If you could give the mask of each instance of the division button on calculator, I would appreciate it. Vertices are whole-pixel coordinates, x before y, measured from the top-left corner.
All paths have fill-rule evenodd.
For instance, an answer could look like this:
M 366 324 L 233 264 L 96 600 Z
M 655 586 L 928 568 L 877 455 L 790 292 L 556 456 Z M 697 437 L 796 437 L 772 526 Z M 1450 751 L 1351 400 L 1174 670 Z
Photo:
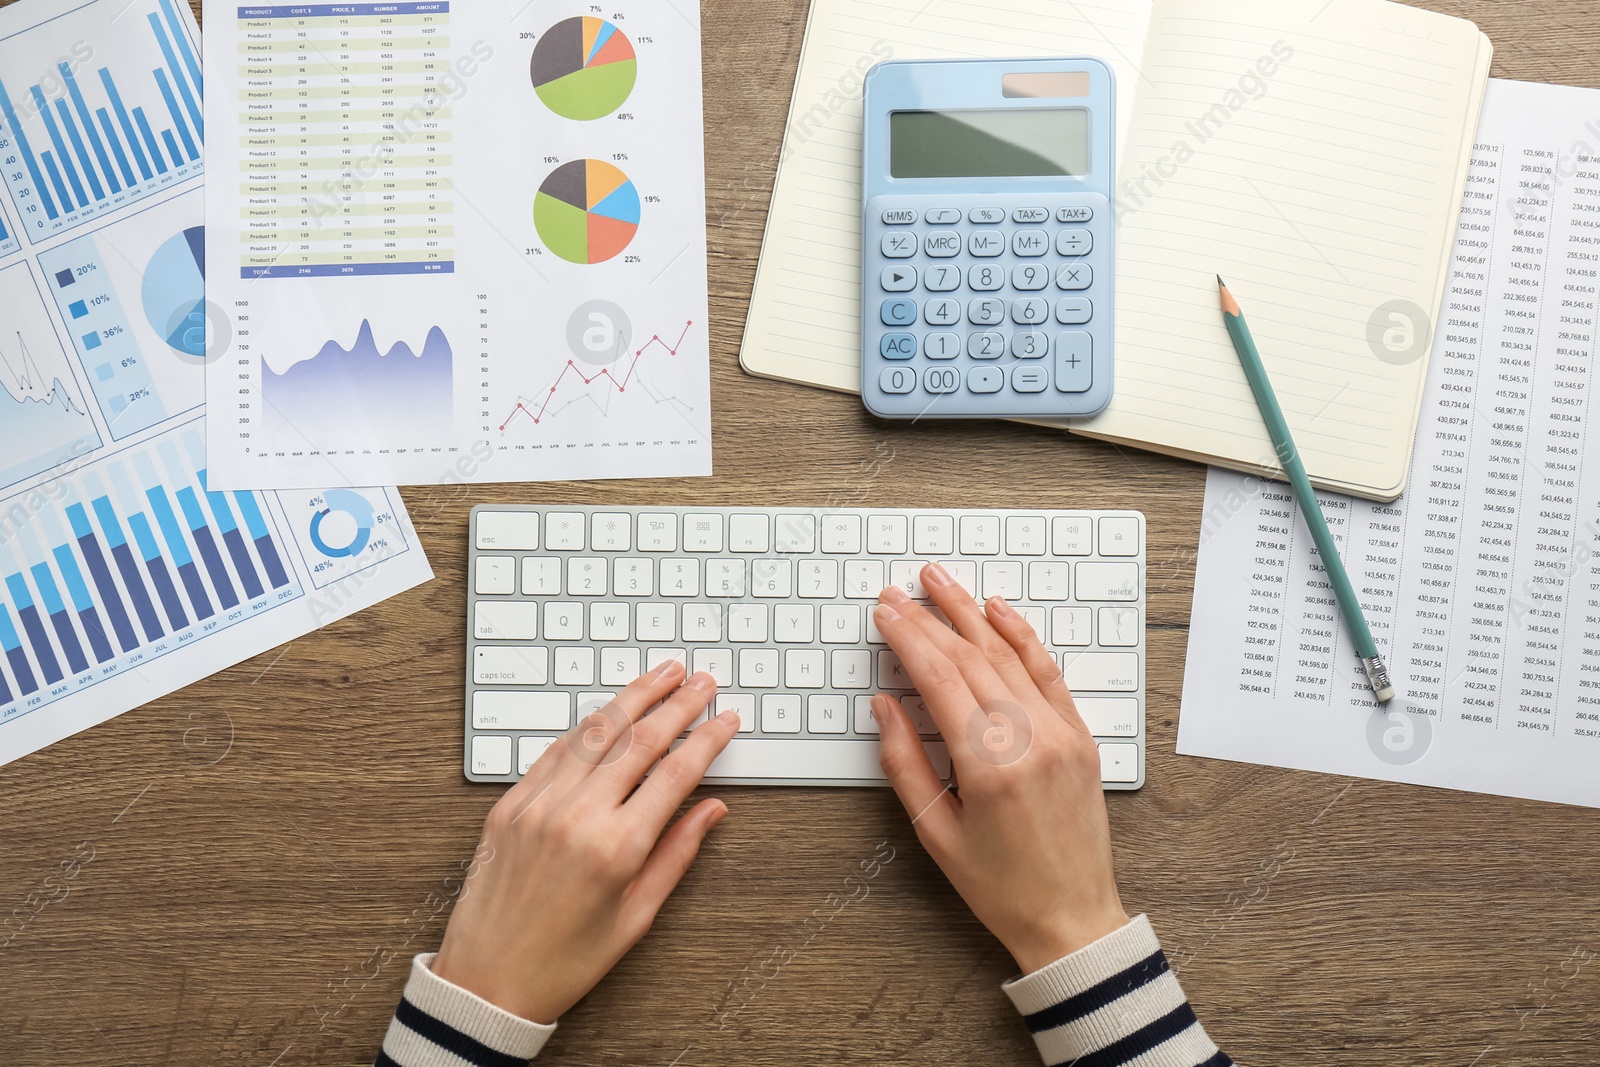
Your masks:
M 970 210 L 968 218 L 971 223 L 983 225 L 993 225 L 1005 221 L 1006 215 L 1002 209 L 994 207 L 978 207 Z
M 881 287 L 888 292 L 908 292 L 915 289 L 917 282 L 917 272 L 915 268 L 907 266 L 891 266 L 883 269 L 881 276 Z
M 1057 212 L 1057 221 L 1064 223 L 1082 223 L 1090 221 L 1093 217 L 1093 209 L 1086 206 L 1075 206 L 1073 207 L 1061 207 Z
M 1021 224 L 1041 224 L 1047 222 L 1050 216 L 1049 209 L 1042 207 L 1019 207 L 1012 212 L 1012 221 Z
M 932 292 L 946 292 L 955 290 L 960 286 L 962 273 L 960 268 L 946 264 L 927 266 L 925 276 L 925 287 Z
M 1093 241 L 1092 236 L 1088 230 L 1075 228 L 1060 231 L 1057 236 L 1057 253 L 1064 256 L 1084 256 L 1091 252 L 1093 247 Z
M 969 251 L 972 256 L 980 258 L 991 258 L 1000 256 L 1005 250 L 1006 244 L 1005 237 L 997 230 L 979 230 L 972 233 L 969 239 Z
M 1076 263 L 1069 263 L 1060 267 L 1057 272 L 1057 284 L 1059 288 L 1066 290 L 1080 290 L 1087 289 L 1092 284 L 1093 272 L 1091 267 L 1086 264 Z
M 1057 389 L 1063 392 L 1085 392 L 1092 386 L 1092 338 L 1088 333 L 1080 331 L 1071 331 L 1057 334 L 1055 356 Z
M 1039 257 L 1045 255 L 1049 249 L 1049 236 L 1042 230 L 1029 229 L 1017 231 L 1013 236 L 1012 245 L 1014 255 L 1020 257 Z
M 881 310 L 881 317 L 885 325 L 896 326 L 906 326 L 915 323 L 917 318 L 917 305 L 915 301 L 907 299 L 884 300 Z
M 991 366 L 969 368 L 967 375 L 967 387 L 971 392 L 979 394 L 989 394 L 998 392 L 1004 387 L 1004 374 L 999 368 Z
M 1044 368 L 1037 366 L 1019 366 L 1012 368 L 1012 388 L 1019 393 L 1034 393 L 1043 392 L 1048 384 L 1048 375 Z
M 882 254 L 886 259 L 909 258 L 915 255 L 918 244 L 915 234 L 908 231 L 892 231 L 883 235 L 882 244 Z
M 930 225 L 952 225 L 958 223 L 962 217 L 959 209 L 951 208 L 934 208 L 927 210 L 924 216 L 925 222 Z
M 917 342 L 915 336 L 907 333 L 891 333 L 884 335 L 880 343 L 880 353 L 884 358 L 894 360 L 908 360 L 914 358 L 917 348 Z
M 1078 297 L 1064 297 L 1057 301 L 1056 310 L 1056 320 L 1062 324 L 1067 325 L 1083 324 L 1089 322 L 1092 316 L 1092 302 L 1088 298 Z
M 906 226 L 915 224 L 917 220 L 917 214 L 914 209 L 906 208 L 888 209 L 882 213 L 882 220 L 885 225 L 896 226 Z
M 882 370 L 880 377 L 880 386 L 885 393 L 900 395 L 912 392 L 917 382 L 917 376 L 915 371 L 906 367 L 893 367 Z

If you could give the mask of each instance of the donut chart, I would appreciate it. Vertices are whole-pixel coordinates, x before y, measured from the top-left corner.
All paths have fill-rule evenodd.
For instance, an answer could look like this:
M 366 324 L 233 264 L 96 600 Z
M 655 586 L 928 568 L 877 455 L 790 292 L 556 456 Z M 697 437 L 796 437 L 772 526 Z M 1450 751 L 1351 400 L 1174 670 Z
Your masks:
M 602 160 L 584 159 L 562 164 L 543 181 L 534 199 L 534 222 L 541 240 L 553 254 L 574 264 L 596 264 L 615 258 L 632 242 L 640 224 L 640 197 L 632 181 L 618 168 Z
M 530 75 L 536 92 L 552 113 L 580 122 L 598 119 L 617 111 L 629 98 L 637 78 L 637 58 L 632 42 L 613 23 L 594 16 L 577 16 L 559 22 L 539 38 L 532 55 Z
M 335 559 L 358 556 L 370 541 L 376 514 L 371 503 L 359 493 L 344 489 L 330 489 L 323 494 L 324 506 L 312 515 L 309 532 L 313 546 L 324 556 Z M 336 514 L 345 516 L 354 522 L 354 533 L 342 544 L 329 544 L 323 535 L 323 522 Z

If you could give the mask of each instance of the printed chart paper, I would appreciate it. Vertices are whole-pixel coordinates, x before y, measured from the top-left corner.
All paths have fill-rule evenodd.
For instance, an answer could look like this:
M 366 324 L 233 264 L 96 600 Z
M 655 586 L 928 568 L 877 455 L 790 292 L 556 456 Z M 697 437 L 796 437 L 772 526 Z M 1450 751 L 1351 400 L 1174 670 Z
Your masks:
M 708 475 L 711 458 L 699 8 L 686 0 L 627 1 L 601 9 L 544 0 L 206 6 L 205 39 L 212 80 L 205 113 L 213 138 L 207 194 L 209 293 L 224 313 L 211 327 L 220 356 L 206 378 L 214 475 L 224 488 Z
M 397 493 L 389 489 L 339 489 L 285 493 L 219 492 L 204 450 L 205 298 L 202 83 L 194 18 L 177 0 L 96 0 L 76 4 L 27 0 L 0 11 L 0 157 L 6 158 L 0 236 L 0 765 L 417 585 L 432 576 Z
M 1600 807 L 1600 452 L 1595 427 L 1597 279 L 1600 265 L 1600 91 L 1496 80 L 1491 82 L 1458 232 L 1451 283 L 1440 321 L 1409 491 L 1392 507 L 1328 495 L 1323 506 L 1402 698 L 1380 711 L 1371 697 L 1305 526 L 1286 487 L 1215 470 L 1209 474 L 1178 745 L 1184 753 Z

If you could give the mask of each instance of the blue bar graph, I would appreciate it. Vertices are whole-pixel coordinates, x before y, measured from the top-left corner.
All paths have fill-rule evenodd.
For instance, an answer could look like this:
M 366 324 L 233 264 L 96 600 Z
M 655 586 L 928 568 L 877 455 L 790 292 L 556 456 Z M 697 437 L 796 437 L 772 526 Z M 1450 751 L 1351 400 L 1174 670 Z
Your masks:
M 98 74 L 110 100 L 130 150 L 144 179 L 149 180 L 153 175 L 130 118 L 108 69 L 101 67 Z
M 32 666 L 22 648 L 21 640 L 4 605 L 0 605 L 0 645 L 11 668 L 21 695 L 25 696 L 37 691 L 38 685 L 33 674 Z
M 194 86 L 195 95 L 203 97 L 203 83 L 200 65 L 178 13 L 171 0 L 160 0 L 173 39 L 177 41 L 189 76 Z
M 153 641 L 163 636 L 164 631 L 119 520 L 108 496 L 100 496 L 93 501 L 92 505 L 113 557 L 147 640 Z M 79 518 L 72 513 L 74 507 L 81 516 L 81 505 L 74 505 L 68 512 L 76 534 L 79 530 Z M 87 528 L 86 516 L 82 525 Z
M 188 626 L 188 619 L 170 573 L 146 517 L 140 512 L 129 517 L 129 525 L 167 616 L 172 630 L 179 630 Z
M 31 568 L 34 584 L 40 595 L 45 611 L 54 629 L 70 668 L 75 673 L 81 673 L 87 670 L 89 665 L 48 564 L 40 563 Z
M 178 491 L 177 496 L 192 536 L 208 572 L 219 601 L 224 609 L 234 608 L 240 602 L 225 568 L 210 524 L 200 506 L 193 487 L 186 487 Z
M 246 492 L 235 492 L 233 496 L 246 523 L 246 527 L 266 571 L 272 588 L 277 589 L 289 584 L 290 580 L 285 570 L 254 494 Z
M 73 504 L 66 509 L 73 533 L 107 613 L 122 650 L 126 652 L 138 648 L 139 642 L 101 547 L 100 541 L 90 524 L 82 504 Z
M 247 598 L 254 599 L 260 596 L 264 590 L 242 534 L 224 494 L 206 490 L 205 495 L 217 528 L 228 551 Z M 200 471 L 199 475 L 202 487 L 205 487 L 205 471 Z
M 70 182 L 76 201 L 68 200 L 64 190 L 60 190 L 66 203 L 70 206 L 87 205 L 89 201 L 82 182 L 69 156 L 66 144 L 52 114 L 49 104 L 40 88 L 36 84 L 31 91 L 38 110 L 55 151 L 55 160 Z
M 159 486 L 147 490 L 147 496 L 165 540 L 197 618 L 206 619 L 214 615 L 215 611 L 164 489 Z
M 32 182 L 32 190 L 42 203 L 50 219 L 58 218 L 59 212 L 51 198 L 38 164 L 11 100 L 3 85 L 0 83 L 0 119 L 4 120 L 5 128 L 14 139 Z
M 64 676 L 26 581 L 21 574 L 7 575 L 6 585 L 13 607 L 17 613 L 46 683 L 52 685 L 62 680 Z
M 182 158 L 179 153 L 179 148 L 173 137 L 172 131 L 169 129 L 163 130 L 161 135 L 163 143 L 166 147 L 168 154 L 173 161 L 175 166 L 182 166 Z
M 94 603 L 75 560 L 67 546 L 59 546 L 53 552 L 58 568 L 66 582 L 73 608 L 88 640 L 97 662 L 104 663 L 115 656 Z
M 102 107 L 96 110 L 96 117 L 105 133 L 125 182 L 129 186 L 134 185 L 136 181 L 120 141 L 116 136 L 116 132 L 109 114 L 106 108 Z
M 199 106 L 184 74 L 180 69 L 178 61 L 157 14 L 149 13 L 148 19 L 155 37 L 167 63 L 167 69 L 196 131 L 196 136 L 203 140 L 203 120 Z M 153 71 L 164 92 L 168 92 L 162 70 Z
M 133 111 L 134 117 L 159 174 L 164 175 L 168 170 L 157 141 L 153 134 L 142 107 L 135 107 Z M 175 163 L 181 162 L 174 156 Z M 170 133 L 168 135 L 170 144 Z
M 66 205 L 66 210 L 72 210 L 72 201 L 66 188 L 60 171 L 57 167 L 53 155 L 48 149 L 41 153 L 42 161 L 50 177 L 53 186 L 62 204 Z

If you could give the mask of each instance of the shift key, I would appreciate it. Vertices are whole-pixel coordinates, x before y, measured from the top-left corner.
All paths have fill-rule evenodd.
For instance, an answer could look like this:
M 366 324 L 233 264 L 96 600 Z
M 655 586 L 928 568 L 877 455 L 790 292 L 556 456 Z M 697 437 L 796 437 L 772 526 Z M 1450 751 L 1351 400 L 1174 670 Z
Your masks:
M 1080 601 L 1136 601 L 1139 597 L 1139 564 L 1130 562 L 1080 562 L 1076 564 L 1075 576 L 1076 598 Z
M 1118 653 L 1084 652 L 1086 653 L 1063 653 L 1063 674 L 1069 689 L 1075 692 L 1134 692 L 1138 690 L 1141 673 L 1138 653 Z

